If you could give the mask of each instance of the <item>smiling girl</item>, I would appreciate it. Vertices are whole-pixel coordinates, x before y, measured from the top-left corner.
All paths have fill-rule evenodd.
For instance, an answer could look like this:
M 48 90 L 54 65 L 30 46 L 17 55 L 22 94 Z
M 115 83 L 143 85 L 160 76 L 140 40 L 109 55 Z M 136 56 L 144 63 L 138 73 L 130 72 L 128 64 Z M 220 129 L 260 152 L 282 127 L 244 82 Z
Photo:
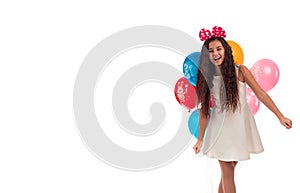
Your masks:
M 276 115 L 282 125 L 288 129 L 292 127 L 292 121 L 284 116 L 279 110 L 268 94 L 260 87 L 247 67 L 243 65 L 235 64 L 230 46 L 225 39 L 225 32 L 220 27 L 216 27 L 223 33 L 218 33 L 206 36 L 203 40 L 205 41 L 201 51 L 200 59 L 199 63 L 196 90 L 198 102 L 201 106 L 200 110 L 199 131 L 198 141 L 193 147 L 196 154 L 200 153 L 207 156 L 218 160 L 221 168 L 221 180 L 219 186 L 218 193 L 236 193 L 234 178 L 234 169 L 239 161 L 250 159 L 250 153 L 262 153 L 264 150 L 257 128 L 253 114 L 247 102 L 246 93 L 246 84 L 250 87 L 260 101 Z M 214 96 L 215 104 L 210 115 L 210 97 Z

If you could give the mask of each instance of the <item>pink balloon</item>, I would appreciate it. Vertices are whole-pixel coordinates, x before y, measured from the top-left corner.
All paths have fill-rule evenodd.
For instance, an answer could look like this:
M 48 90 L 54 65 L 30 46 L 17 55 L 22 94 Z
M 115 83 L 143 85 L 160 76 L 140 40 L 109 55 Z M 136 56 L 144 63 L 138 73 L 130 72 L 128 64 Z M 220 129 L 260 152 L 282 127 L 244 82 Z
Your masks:
M 214 107 L 215 106 L 215 102 L 214 97 L 212 94 L 210 97 L 210 107 Z
M 254 93 L 251 89 L 252 88 L 248 88 L 247 86 L 246 91 L 247 101 L 251 109 L 253 114 L 255 115 L 259 109 L 260 105 L 260 102 Z
M 263 59 L 259 60 L 252 66 L 250 70 L 256 80 L 261 87 L 266 91 L 268 91 L 272 89 L 277 83 L 279 79 L 279 75 L 280 75 L 278 67 L 275 62 L 269 59 Z

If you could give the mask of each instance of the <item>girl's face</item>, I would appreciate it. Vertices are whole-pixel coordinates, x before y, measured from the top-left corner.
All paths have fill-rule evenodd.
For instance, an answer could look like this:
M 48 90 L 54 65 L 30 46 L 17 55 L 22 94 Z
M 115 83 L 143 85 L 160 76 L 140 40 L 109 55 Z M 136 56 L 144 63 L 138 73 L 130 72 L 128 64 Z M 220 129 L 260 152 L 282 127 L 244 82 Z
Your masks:
M 215 40 L 209 43 L 209 54 L 211 62 L 218 66 L 220 66 L 223 62 L 224 60 L 225 50 L 222 44 L 219 40 Z

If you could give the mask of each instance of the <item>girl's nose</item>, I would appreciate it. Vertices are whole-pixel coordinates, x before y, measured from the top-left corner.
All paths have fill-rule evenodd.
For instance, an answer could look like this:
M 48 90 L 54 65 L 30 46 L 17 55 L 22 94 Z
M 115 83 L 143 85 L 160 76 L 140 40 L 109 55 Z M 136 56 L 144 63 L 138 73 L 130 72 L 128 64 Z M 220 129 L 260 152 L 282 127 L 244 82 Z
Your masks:
M 219 53 L 217 51 L 213 51 L 213 56 L 215 56 Z

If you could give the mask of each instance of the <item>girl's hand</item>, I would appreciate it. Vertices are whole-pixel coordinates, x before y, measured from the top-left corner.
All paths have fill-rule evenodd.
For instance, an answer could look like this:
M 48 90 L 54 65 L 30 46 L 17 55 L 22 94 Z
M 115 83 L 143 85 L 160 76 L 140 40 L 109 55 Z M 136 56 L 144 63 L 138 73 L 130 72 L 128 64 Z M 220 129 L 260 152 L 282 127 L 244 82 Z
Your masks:
M 285 125 L 286 129 L 288 129 L 292 128 L 292 121 L 289 119 L 285 117 L 284 117 L 280 119 L 280 122 L 284 127 Z
M 198 140 L 197 142 L 193 147 L 195 154 L 199 153 L 202 146 L 202 141 L 200 141 Z

